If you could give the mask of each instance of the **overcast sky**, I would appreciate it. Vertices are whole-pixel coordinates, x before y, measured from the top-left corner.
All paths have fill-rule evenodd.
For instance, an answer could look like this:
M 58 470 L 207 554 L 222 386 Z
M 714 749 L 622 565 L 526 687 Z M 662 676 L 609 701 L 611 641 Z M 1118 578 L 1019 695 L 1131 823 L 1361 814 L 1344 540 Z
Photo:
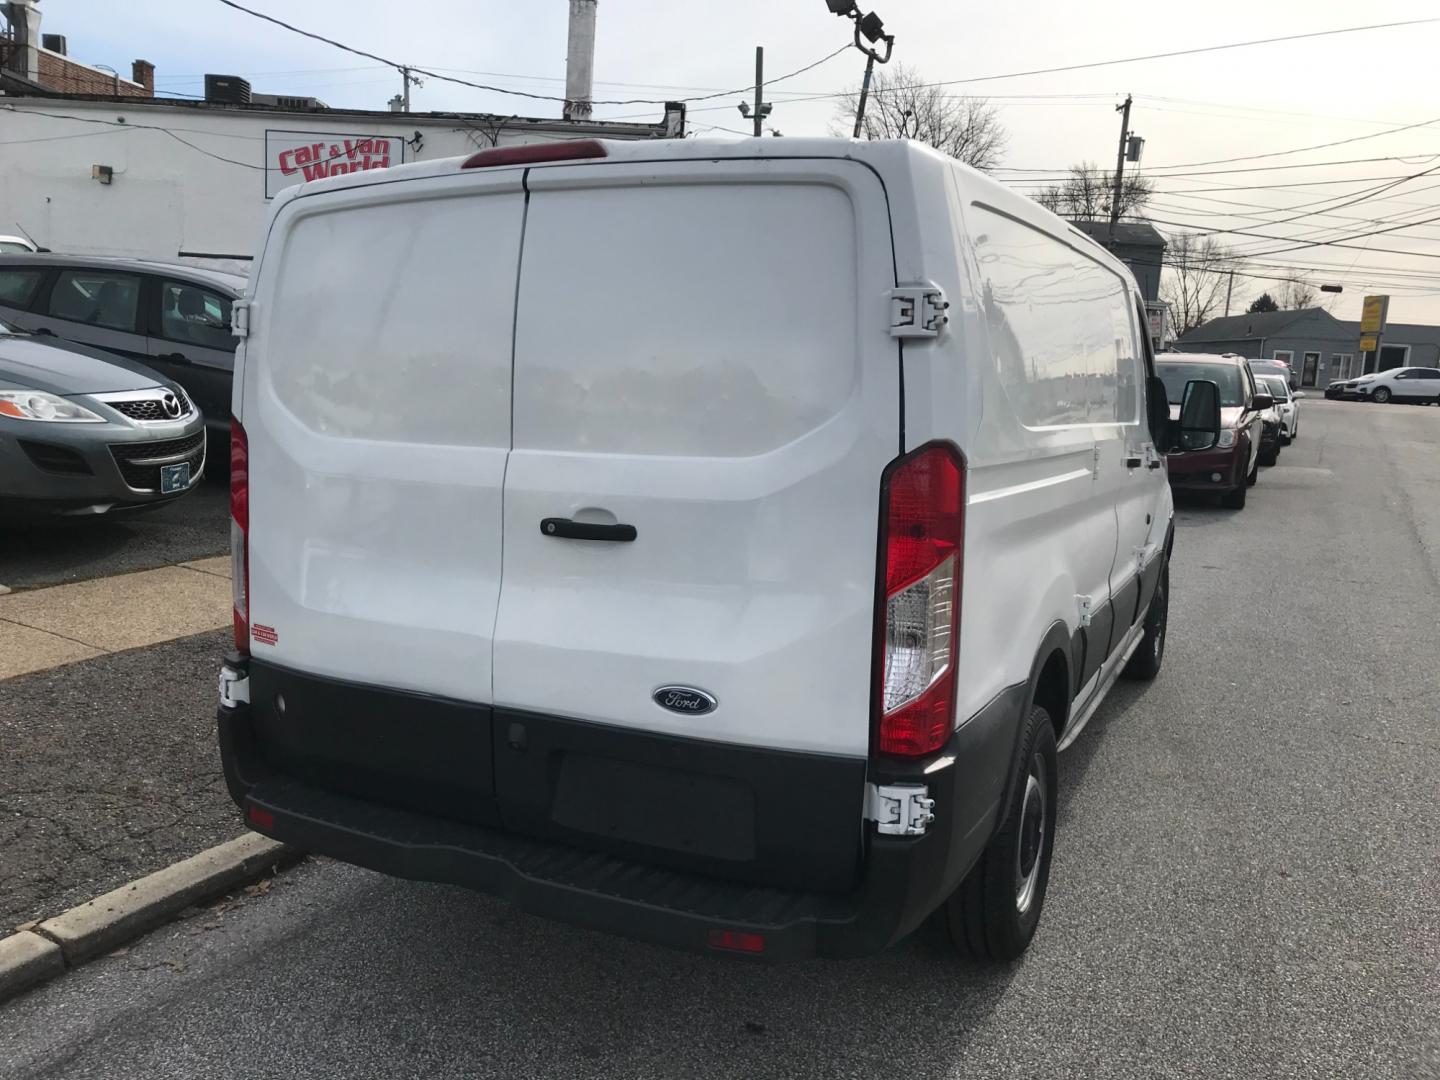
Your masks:
M 1348 236 L 1440 215 L 1440 170 L 1352 206 L 1336 206 L 1390 179 L 1440 166 L 1440 22 L 1053 74 L 972 82 L 953 89 L 990 97 L 1011 137 L 998 177 L 1031 188 L 1023 169 L 1055 170 L 1087 158 L 1112 168 L 1120 122 L 1113 108 L 1128 92 L 1136 97 L 1131 128 L 1148 140 L 1142 165 L 1160 184 L 1151 217 L 1200 229 L 1239 229 L 1302 239 L 1339 238 L 1358 249 L 1322 246 L 1256 259 L 1259 264 L 1305 267 L 1312 283 L 1343 282 L 1346 292 L 1331 307 L 1338 317 L 1355 318 L 1365 292 L 1389 292 L 1391 321 L 1440 322 L 1440 257 L 1440 221 L 1367 239 Z M 895 56 L 930 80 L 957 80 L 1314 31 L 1440 16 L 1435 0 L 1213 0 L 1185 5 L 1063 0 L 958 3 L 953 0 L 874 0 L 889 32 L 896 35 Z M 314 95 L 334 106 L 382 109 L 401 84 L 395 72 L 206 0 L 150 0 L 121 4 L 81 0 L 41 0 L 45 31 L 66 34 L 72 57 L 122 70 L 136 57 L 155 62 L 160 92 L 200 95 L 205 71 L 245 75 L 257 91 Z M 595 69 L 597 99 L 686 97 L 741 86 L 753 79 L 753 48 L 765 45 L 767 78 L 800 68 L 846 43 L 850 23 L 830 15 L 823 0 L 728 0 L 724 3 L 599 0 Z M 504 87 L 558 96 L 564 92 L 567 0 L 284 0 L 244 0 L 246 5 L 389 58 Z M 786 135 L 825 134 L 834 119 L 834 98 L 786 102 L 788 97 L 838 92 L 859 81 L 864 57 L 851 50 L 769 91 L 777 103 L 769 122 Z M 560 105 L 430 81 L 413 92 L 412 108 L 556 116 Z M 691 130 L 745 127 L 735 96 L 692 105 Z M 659 118 L 661 106 L 597 106 L 596 116 Z M 1190 167 L 1364 136 L 1365 140 L 1305 153 Z M 1267 282 L 1236 278 L 1234 311 L 1241 311 Z M 1239 250 L 1264 252 L 1286 243 L 1231 235 Z M 1278 223 L 1274 219 L 1329 210 L 1335 213 Z M 1387 134 L 1387 129 L 1428 121 L 1436 125 Z

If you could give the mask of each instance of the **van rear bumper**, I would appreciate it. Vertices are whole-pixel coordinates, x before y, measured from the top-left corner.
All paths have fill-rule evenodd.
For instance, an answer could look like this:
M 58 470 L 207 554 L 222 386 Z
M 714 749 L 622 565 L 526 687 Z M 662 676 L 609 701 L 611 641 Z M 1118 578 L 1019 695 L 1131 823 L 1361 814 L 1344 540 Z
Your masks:
M 247 703 L 218 709 L 219 740 L 227 785 L 250 828 L 300 848 L 402 878 L 456 884 L 505 899 L 527 912 L 648 942 L 695 951 L 729 951 L 773 962 L 817 957 L 855 957 L 876 953 L 911 932 L 952 893 L 994 832 L 1026 692 L 1016 686 L 960 728 L 942 753 L 899 772 L 876 769 L 879 783 L 924 780 L 936 802 L 936 820 L 922 837 L 881 836 L 872 823 L 864 823 L 862 871 L 855 887 L 843 892 L 781 888 L 657 865 L 623 855 L 387 805 L 327 789 L 280 772 L 268 761 Z

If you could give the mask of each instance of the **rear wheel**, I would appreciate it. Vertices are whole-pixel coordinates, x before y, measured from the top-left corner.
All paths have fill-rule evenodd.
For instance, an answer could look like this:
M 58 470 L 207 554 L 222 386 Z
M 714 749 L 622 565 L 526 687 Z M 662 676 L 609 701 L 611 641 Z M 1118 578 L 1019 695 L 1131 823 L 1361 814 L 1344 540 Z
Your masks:
M 1235 488 L 1223 494 L 1220 498 L 1221 505 L 1226 508 L 1239 510 L 1244 508 L 1247 500 L 1249 484 L 1247 480 Z
M 1143 681 L 1153 680 L 1159 673 L 1163 660 L 1168 619 L 1168 562 L 1163 568 L 1144 623 L 1144 634 L 1140 644 L 1122 672 L 1125 678 Z
M 1372 396 L 1373 401 L 1383 404 L 1389 402 L 1392 397 L 1392 393 L 1390 389 L 1382 386 L 1376 389 Z
M 1276 446 L 1267 451 L 1262 451 L 1257 458 L 1257 466 L 1271 467 L 1277 464 L 1279 459 L 1280 449 Z
M 1035 705 L 1027 718 L 1018 768 L 1003 822 L 974 867 L 946 903 L 943 917 L 956 950 L 978 960 L 1006 962 L 1018 958 L 1028 946 L 1037 927 L 1046 892 L 1053 846 L 1056 797 L 1056 739 L 1051 719 L 1046 709 Z

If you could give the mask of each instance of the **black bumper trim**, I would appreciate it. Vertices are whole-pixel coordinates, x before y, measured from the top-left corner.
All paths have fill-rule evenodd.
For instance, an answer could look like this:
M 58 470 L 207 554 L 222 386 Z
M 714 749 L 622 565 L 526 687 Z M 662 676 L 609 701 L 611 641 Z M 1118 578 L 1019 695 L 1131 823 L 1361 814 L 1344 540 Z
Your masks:
M 846 894 L 778 889 L 656 866 L 610 854 L 378 804 L 304 784 L 273 770 L 265 761 L 247 706 L 218 709 L 218 732 L 227 785 L 251 828 L 298 847 L 399 877 L 461 885 L 506 899 L 527 912 L 640 940 L 694 951 L 710 951 L 710 931 L 721 929 L 764 935 L 764 950 L 754 958 L 773 961 L 870 955 L 905 937 L 949 896 L 993 834 L 1018 722 L 1029 692 L 1024 685 L 1007 689 L 956 731 L 942 753 L 924 763 L 875 762 L 872 779 L 882 783 L 908 779 L 928 783 L 936 800 L 937 820 L 923 837 L 868 836 L 861 884 Z M 947 758 L 954 761 L 926 773 L 925 768 Z

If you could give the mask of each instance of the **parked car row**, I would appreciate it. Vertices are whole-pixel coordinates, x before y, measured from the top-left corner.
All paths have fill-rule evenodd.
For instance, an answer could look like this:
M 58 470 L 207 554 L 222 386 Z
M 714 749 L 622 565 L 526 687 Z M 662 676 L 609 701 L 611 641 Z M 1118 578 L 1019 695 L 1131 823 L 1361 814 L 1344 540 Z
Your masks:
M 160 506 L 192 490 L 210 461 L 225 463 L 234 345 L 230 332 L 231 306 L 244 291 L 244 278 L 188 266 L 129 259 L 14 253 L 8 243 L 0 251 L 0 503 L 8 518 L 79 517 Z
M 1393 402 L 1429 405 L 1440 404 L 1440 369 L 1427 367 L 1397 367 L 1389 370 L 1362 375 L 1353 379 L 1332 383 L 1325 389 L 1325 397 L 1334 399 L 1371 401 L 1382 404 Z
M 1296 436 L 1301 394 L 1292 391 L 1286 378 L 1264 367 L 1269 361 L 1249 361 L 1235 354 L 1165 353 L 1156 357 L 1156 373 L 1165 385 L 1173 417 L 1179 419 L 1187 386 L 1196 379 L 1214 383 L 1219 393 L 1220 433 L 1213 445 L 1188 447 L 1183 445 L 1168 457 L 1168 470 L 1171 486 L 1177 490 L 1217 494 L 1223 506 L 1243 510 L 1251 487 L 1257 482 L 1260 467 L 1277 464 L 1281 447 Z

